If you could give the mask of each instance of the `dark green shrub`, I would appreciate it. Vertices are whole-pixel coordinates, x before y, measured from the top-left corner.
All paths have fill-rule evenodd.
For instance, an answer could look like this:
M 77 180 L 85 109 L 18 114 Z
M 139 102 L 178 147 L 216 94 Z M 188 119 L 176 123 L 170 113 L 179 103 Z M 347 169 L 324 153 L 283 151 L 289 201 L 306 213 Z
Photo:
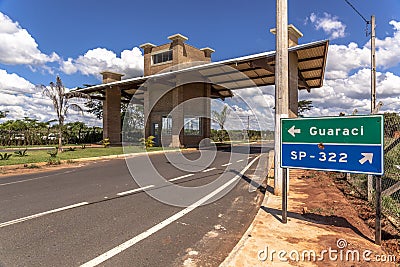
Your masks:
M 109 147 L 110 143 L 109 138 L 106 138 L 101 141 L 101 142 L 104 147 L 105 148 Z
M 26 151 L 27 153 L 27 148 L 24 150 L 15 151 L 14 154 L 16 154 L 16 156 L 21 157 L 27 156 Z
M 61 163 L 60 159 L 56 157 L 50 157 L 47 163 L 47 165 L 60 165 Z
M 145 139 L 146 138 L 141 138 L 140 141 L 146 148 L 153 147 L 155 143 L 154 141 L 155 137 L 153 136 L 149 136 L 149 137 Z
M 0 154 L 0 160 L 8 160 L 12 155 L 13 154 L 5 153 L 4 154 Z
M 55 158 L 57 156 L 58 152 L 58 150 L 56 149 L 52 149 L 54 150 L 50 150 L 46 153 L 49 154 L 51 158 Z

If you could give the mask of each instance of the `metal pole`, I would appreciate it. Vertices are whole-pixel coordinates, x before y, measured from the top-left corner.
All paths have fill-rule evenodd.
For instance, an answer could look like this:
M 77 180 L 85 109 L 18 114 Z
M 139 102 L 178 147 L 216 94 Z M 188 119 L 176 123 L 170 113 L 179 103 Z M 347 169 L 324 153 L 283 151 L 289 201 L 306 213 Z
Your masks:
M 371 76 L 371 114 L 375 114 L 376 102 L 376 72 L 375 43 L 375 36 L 376 38 L 375 29 L 375 16 L 373 15 L 372 14 L 370 24 L 371 22 Z M 372 202 L 373 190 L 373 177 L 372 175 L 368 175 L 367 182 L 367 197 L 368 201 Z
M 282 167 L 280 169 L 281 158 L 280 160 L 281 152 L 280 144 L 281 140 L 281 136 L 280 119 L 288 117 L 288 73 L 288 23 L 287 0 L 276 0 L 276 44 L 275 87 L 275 130 L 274 135 L 275 143 L 274 148 L 275 152 L 274 159 L 274 195 L 280 195 L 282 191 L 283 175 Z
M 375 17 L 373 14 L 371 17 L 371 113 L 373 113 L 373 112 L 376 107 L 376 66 L 375 49 L 376 51 L 375 44 L 376 35 L 375 32 Z
M 379 175 L 377 176 L 376 177 L 376 213 L 375 232 L 375 244 L 380 245 L 381 243 L 381 176 Z
M 283 174 L 282 193 L 282 223 L 286 224 L 287 222 L 287 211 L 288 193 L 287 174 L 287 170 L 289 170 L 285 168 L 284 170 L 283 168 Z

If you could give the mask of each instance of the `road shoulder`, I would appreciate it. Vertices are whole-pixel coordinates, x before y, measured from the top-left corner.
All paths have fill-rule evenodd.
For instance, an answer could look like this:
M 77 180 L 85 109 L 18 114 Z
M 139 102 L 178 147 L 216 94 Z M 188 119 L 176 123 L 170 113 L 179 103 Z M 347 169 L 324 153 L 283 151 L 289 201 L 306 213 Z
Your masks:
M 224 267 L 233 266 L 322 266 L 338 266 L 340 260 L 340 266 L 361 266 L 372 263 L 361 260 L 356 262 L 337 259 L 331 261 L 326 253 L 323 261 L 293 261 L 287 255 L 292 251 L 302 252 L 310 249 L 317 253 L 317 258 L 323 250 L 333 249 L 338 251 L 342 250 L 345 256 L 346 251 L 359 251 L 361 255 L 366 250 L 373 251 L 371 255 L 382 255 L 386 254 L 381 248 L 373 243 L 373 233 L 364 222 L 359 218 L 357 213 L 340 191 L 336 187 L 332 181 L 315 172 L 296 171 L 291 174 L 288 207 L 288 221 L 287 225 L 280 223 L 281 198 L 268 192 L 252 224 L 239 243 L 224 262 L 220 266 Z M 272 261 L 271 256 L 271 250 L 279 251 L 283 249 L 286 253 L 287 262 L 280 261 L 276 252 Z M 395 266 L 395 264 L 373 262 L 374 266 Z M 338 248 L 340 239 L 346 245 L 342 249 Z M 273 185 L 272 178 L 268 185 Z

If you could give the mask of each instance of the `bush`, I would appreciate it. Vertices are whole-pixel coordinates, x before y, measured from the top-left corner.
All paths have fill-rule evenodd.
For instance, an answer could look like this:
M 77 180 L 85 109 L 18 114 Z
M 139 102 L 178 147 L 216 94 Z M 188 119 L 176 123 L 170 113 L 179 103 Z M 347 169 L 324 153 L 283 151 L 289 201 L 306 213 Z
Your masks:
M 225 130 L 216 130 L 212 129 L 211 132 L 211 140 L 213 140 L 215 142 L 221 142 L 228 141 L 230 140 L 228 132 Z
M 153 147 L 155 143 L 153 140 L 156 138 L 153 136 L 149 136 L 149 137 L 145 139 L 146 138 L 141 138 L 140 141 L 146 148 Z
M 106 148 L 110 146 L 110 143 L 109 138 L 106 138 L 101 141 L 101 142 L 105 149 Z
M 61 163 L 60 159 L 56 157 L 50 157 L 48 160 L 47 165 L 60 165 Z
M 54 150 L 50 150 L 46 153 L 49 154 L 51 158 L 55 158 L 57 156 L 58 152 L 58 150 L 56 149 L 52 149 Z
M 15 156 L 22 157 L 27 156 L 26 151 L 27 153 L 27 147 L 26 149 L 22 151 L 22 150 L 17 151 L 13 152 L 17 155 Z
M 0 154 L 0 160 L 7 160 L 13 155 L 11 154 L 6 153 L 4 154 Z

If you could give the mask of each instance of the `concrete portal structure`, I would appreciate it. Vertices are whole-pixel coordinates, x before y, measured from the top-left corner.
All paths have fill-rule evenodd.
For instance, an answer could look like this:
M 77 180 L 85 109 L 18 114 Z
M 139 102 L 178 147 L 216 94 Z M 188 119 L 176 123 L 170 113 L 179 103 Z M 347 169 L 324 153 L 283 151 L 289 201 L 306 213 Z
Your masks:
M 140 46 L 144 52 L 144 76 L 130 79 L 122 80 L 123 75 L 107 71 L 102 72 L 104 83 L 78 90 L 92 95 L 92 99 L 98 99 L 103 101 L 104 116 L 103 121 L 104 138 L 109 138 L 112 144 L 121 144 L 121 131 L 120 108 L 121 102 L 128 102 L 144 105 L 145 127 L 145 136 L 155 135 L 157 145 L 176 147 L 197 147 L 202 139 L 209 138 L 211 129 L 210 114 L 210 99 L 232 97 L 234 91 L 256 86 L 275 85 L 275 51 L 267 52 L 216 62 L 211 62 L 211 56 L 214 50 L 208 47 L 199 49 L 187 44 L 188 38 L 180 34 L 176 34 L 168 37 L 169 43 L 157 46 L 150 43 L 146 43 Z M 298 39 L 303 35 L 291 24 L 288 29 L 289 37 L 289 117 L 296 117 L 298 108 L 298 90 L 309 90 L 322 86 L 325 68 L 328 45 L 327 40 L 302 45 L 298 45 Z M 194 73 L 200 74 L 201 80 L 188 82 L 186 78 Z M 182 105 L 188 101 L 199 98 L 203 99 L 195 104 Z M 235 76 L 234 73 L 240 73 L 242 77 Z M 271 32 L 276 33 L 273 28 Z
M 171 77 L 160 78 L 156 81 L 152 81 L 151 85 L 147 83 L 142 87 L 148 87 L 143 100 L 146 121 L 145 126 L 145 136 L 154 136 L 156 145 L 160 145 L 172 147 L 197 147 L 202 139 L 210 138 L 210 108 L 211 86 L 207 83 L 199 83 L 181 84 L 180 75 L 171 74 Z M 169 72 L 190 66 L 194 66 L 189 63 L 202 64 L 206 64 L 211 62 L 211 54 L 215 51 L 210 48 L 206 48 L 198 49 L 185 43 L 189 39 L 181 34 L 175 34 L 167 38 L 172 42 L 158 46 L 156 46 L 150 43 L 146 43 L 140 46 L 144 52 L 144 76 L 150 77 L 157 74 Z M 195 106 L 190 107 L 185 107 L 184 103 L 188 100 L 198 98 L 203 99 Z M 216 97 L 223 97 L 221 94 Z

